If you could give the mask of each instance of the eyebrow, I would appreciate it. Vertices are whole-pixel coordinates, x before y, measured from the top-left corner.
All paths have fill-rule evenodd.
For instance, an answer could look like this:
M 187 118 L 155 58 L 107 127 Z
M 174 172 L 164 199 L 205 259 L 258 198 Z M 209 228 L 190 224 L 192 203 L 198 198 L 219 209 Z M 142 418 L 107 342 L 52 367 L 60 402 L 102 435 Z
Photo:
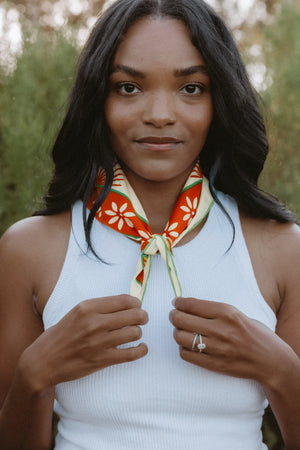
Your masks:
M 112 73 L 121 72 L 123 72 L 131 76 L 138 78 L 145 78 L 145 74 L 142 72 L 134 68 L 124 65 L 116 64 L 118 65 L 113 66 L 112 71 Z
M 205 66 L 203 65 L 194 65 L 196 66 L 192 66 L 185 68 L 179 68 L 174 70 L 174 76 L 177 77 L 183 77 L 191 75 L 198 73 L 201 73 L 207 76 L 208 76 L 208 72 Z M 118 64 L 112 67 L 112 73 L 121 72 L 123 72 L 133 77 L 138 78 L 144 78 L 146 77 L 145 73 L 142 72 L 132 67 L 124 65 Z
M 208 72 L 205 66 L 203 65 L 197 65 L 193 66 L 181 69 L 175 69 L 174 71 L 174 75 L 177 77 L 182 77 L 195 74 L 196 73 L 201 73 L 207 76 L 208 76 Z

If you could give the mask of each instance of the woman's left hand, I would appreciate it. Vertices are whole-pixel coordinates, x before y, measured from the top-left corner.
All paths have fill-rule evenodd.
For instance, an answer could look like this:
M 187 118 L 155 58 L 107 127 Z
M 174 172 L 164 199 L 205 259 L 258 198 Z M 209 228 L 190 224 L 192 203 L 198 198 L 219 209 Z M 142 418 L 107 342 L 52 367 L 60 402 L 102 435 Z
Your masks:
M 210 370 L 237 377 L 254 379 L 264 385 L 269 385 L 280 361 L 288 361 L 291 356 L 292 349 L 270 329 L 259 321 L 250 318 L 231 305 L 217 302 L 190 298 L 177 297 L 174 302 L 175 309 L 170 312 L 170 321 L 175 326 L 174 337 L 180 348 L 180 355 L 184 360 Z M 202 342 L 206 347 L 200 351 L 198 347 L 200 337 L 194 343 L 195 333 L 201 334 Z

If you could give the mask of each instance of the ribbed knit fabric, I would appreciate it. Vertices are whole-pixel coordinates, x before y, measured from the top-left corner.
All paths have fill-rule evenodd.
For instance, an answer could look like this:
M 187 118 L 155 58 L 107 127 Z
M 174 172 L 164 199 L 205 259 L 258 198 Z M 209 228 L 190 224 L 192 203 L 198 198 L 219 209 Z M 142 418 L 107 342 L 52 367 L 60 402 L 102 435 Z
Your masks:
M 149 321 L 143 328 L 142 341 L 148 345 L 149 354 L 137 361 L 110 367 L 78 380 L 61 384 L 56 387 L 56 410 L 60 417 L 55 449 L 60 450 L 126 450 L 261 450 L 267 448 L 262 442 L 261 427 L 262 415 L 267 403 L 263 390 L 255 381 L 221 375 L 183 361 L 180 357 L 177 343 L 173 340 L 173 328 L 168 317 L 174 295 L 165 264 L 159 255 L 155 255 L 143 305 L 149 316 Z M 215 203 L 204 227 L 194 239 L 183 246 L 174 248 L 174 259 L 183 290 L 183 296 L 223 302 L 233 305 L 250 317 L 259 320 L 274 331 L 276 322 L 275 315 L 263 298 L 258 287 L 242 232 L 236 203 L 230 198 L 219 192 L 219 197 L 234 222 L 236 233 L 234 242 L 229 251 L 233 235 L 232 227 L 224 214 Z M 80 301 L 91 298 L 128 293 L 141 247 L 123 235 L 97 222 L 93 226 L 92 238 L 94 247 L 103 262 L 96 259 L 89 251 L 87 255 L 82 220 L 82 203 L 78 201 L 73 208 L 70 241 L 64 265 L 58 282 L 45 308 L 43 316 L 45 329 L 55 324 Z

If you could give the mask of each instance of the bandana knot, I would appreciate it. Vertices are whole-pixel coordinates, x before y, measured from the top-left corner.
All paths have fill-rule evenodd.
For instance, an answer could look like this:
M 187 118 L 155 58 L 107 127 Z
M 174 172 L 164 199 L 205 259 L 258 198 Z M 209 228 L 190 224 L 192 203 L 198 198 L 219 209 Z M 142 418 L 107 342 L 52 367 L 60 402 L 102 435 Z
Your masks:
M 154 234 L 151 238 L 145 241 L 146 246 L 142 249 L 140 258 L 137 265 L 136 272 L 136 280 L 139 284 L 139 288 L 136 291 L 138 298 L 143 298 L 144 294 L 151 268 L 152 257 L 158 253 L 159 253 L 165 262 L 168 270 L 170 279 L 176 296 L 180 296 L 182 291 L 181 290 L 181 286 L 178 277 L 173 259 L 172 249 L 169 242 L 164 235 L 158 234 Z M 135 282 L 133 279 L 133 286 Z
M 203 176 L 199 163 L 196 163 L 180 194 L 169 221 L 165 228 L 163 234 L 153 234 L 142 206 L 119 164 L 114 165 L 114 176 L 111 190 L 95 216 L 98 221 L 125 235 L 129 238 L 141 244 L 141 253 L 137 263 L 136 272 L 131 287 L 130 294 L 143 300 L 151 268 L 152 258 L 155 254 L 160 254 L 166 264 L 175 295 L 181 297 L 182 291 L 173 258 L 172 248 L 188 233 L 200 224 L 207 215 L 213 203 L 207 179 Z M 97 177 L 95 190 L 88 203 L 88 208 L 91 209 L 105 182 L 105 171 L 101 169 Z
M 153 235 L 148 238 L 149 239 L 142 239 L 141 244 L 141 251 L 147 255 L 153 255 L 157 253 L 163 254 L 162 253 L 166 247 L 172 252 L 171 242 L 166 238 L 164 234 L 163 235 L 159 234 L 153 234 Z
M 171 251 L 171 247 L 169 246 L 168 242 L 164 236 L 159 234 L 154 234 L 148 241 L 144 241 L 141 247 L 142 253 L 146 255 L 151 256 L 156 255 L 154 254 L 159 253 L 162 255 L 167 251 Z

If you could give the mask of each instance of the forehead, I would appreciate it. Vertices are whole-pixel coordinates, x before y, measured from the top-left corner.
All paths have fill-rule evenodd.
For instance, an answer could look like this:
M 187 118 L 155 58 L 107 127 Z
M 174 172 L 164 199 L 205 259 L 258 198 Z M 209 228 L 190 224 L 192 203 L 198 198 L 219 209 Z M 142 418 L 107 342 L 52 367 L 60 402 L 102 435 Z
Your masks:
M 184 23 L 178 20 L 170 18 L 145 18 L 140 20 L 131 26 L 123 38 L 116 52 L 114 59 L 114 64 L 122 64 L 132 66 L 158 66 L 165 67 L 169 66 L 176 67 L 188 66 L 204 64 L 204 62 L 201 54 L 192 43 L 189 31 Z

